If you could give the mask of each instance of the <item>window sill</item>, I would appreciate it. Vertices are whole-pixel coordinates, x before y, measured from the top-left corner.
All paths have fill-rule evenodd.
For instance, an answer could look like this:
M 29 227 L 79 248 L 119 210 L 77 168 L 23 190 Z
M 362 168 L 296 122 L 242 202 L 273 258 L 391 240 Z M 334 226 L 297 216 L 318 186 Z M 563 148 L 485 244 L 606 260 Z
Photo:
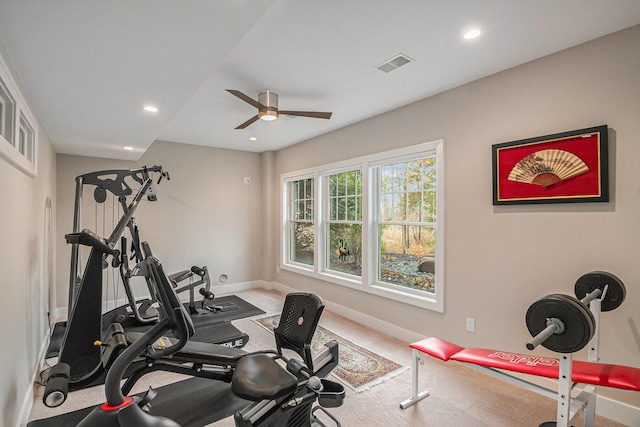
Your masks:
M 35 178 L 37 176 L 37 172 L 34 164 L 30 162 L 23 156 L 11 145 L 4 138 L 0 136 L 0 157 L 4 158 L 6 161 L 24 173 L 31 178 Z
M 302 275 L 313 278 L 317 280 L 349 288 L 358 291 L 378 296 L 399 302 L 442 313 L 444 311 L 442 303 L 437 300 L 434 295 L 430 294 L 420 295 L 416 293 L 399 289 L 393 289 L 382 284 L 376 283 L 369 285 L 365 285 L 358 281 L 349 279 L 327 272 L 317 273 L 313 269 L 289 264 L 281 264 L 280 269 L 293 273 Z

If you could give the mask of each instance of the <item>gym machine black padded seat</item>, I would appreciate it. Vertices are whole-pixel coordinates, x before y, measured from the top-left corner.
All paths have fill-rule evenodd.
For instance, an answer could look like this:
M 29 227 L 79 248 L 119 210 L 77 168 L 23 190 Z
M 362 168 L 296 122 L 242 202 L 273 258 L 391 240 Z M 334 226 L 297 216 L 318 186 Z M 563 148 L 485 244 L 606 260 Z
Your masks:
M 336 367 L 338 358 L 337 342 L 333 341 L 326 344 L 322 358 L 319 354 L 314 358 L 311 353 L 311 342 L 324 308 L 324 302 L 317 295 L 309 293 L 288 293 L 285 298 L 279 325 L 274 330 L 277 355 L 283 356 L 283 349 L 291 350 L 300 355 L 308 371 L 319 377 L 325 377 Z M 156 359 L 148 356 L 145 364 L 139 364 L 136 369 L 130 372 L 122 388 L 124 393 L 128 393 L 142 376 L 155 371 L 168 371 L 186 375 L 230 382 L 237 363 L 248 353 L 241 349 L 216 344 L 188 341 L 169 358 Z M 153 344 L 158 348 L 163 345 L 174 346 L 177 338 L 163 336 L 161 341 Z M 127 341 L 131 343 L 141 338 L 145 334 L 139 333 L 126 333 Z M 153 277 L 153 280 L 168 286 L 165 276 Z

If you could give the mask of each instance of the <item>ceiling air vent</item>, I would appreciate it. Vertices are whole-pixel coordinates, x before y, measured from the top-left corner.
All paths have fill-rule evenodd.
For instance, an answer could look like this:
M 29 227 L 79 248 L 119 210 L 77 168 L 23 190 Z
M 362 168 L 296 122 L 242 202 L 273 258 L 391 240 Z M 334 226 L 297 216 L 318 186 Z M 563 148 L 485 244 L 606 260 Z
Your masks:
M 377 66 L 376 68 L 387 73 L 392 71 L 413 61 L 414 60 L 403 54 L 400 54 L 392 58 Z

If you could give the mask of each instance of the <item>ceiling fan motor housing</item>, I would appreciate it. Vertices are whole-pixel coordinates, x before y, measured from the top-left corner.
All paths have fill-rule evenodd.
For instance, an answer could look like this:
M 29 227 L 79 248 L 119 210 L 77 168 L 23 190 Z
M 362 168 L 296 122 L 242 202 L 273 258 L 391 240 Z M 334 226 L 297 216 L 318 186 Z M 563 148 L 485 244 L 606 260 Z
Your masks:
M 266 120 L 275 120 L 278 116 L 278 94 L 274 92 L 268 90 L 258 93 L 258 102 L 267 108 L 260 109 L 258 114 L 261 119 Z

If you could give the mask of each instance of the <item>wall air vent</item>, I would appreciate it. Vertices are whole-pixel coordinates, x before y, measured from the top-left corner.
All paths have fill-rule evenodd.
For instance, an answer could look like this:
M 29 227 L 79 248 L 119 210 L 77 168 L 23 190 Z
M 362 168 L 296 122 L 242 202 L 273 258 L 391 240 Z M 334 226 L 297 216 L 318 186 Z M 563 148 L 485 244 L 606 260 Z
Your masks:
M 403 54 L 400 54 L 384 62 L 376 67 L 378 69 L 384 72 L 388 73 L 392 71 L 413 61 L 414 60 Z

